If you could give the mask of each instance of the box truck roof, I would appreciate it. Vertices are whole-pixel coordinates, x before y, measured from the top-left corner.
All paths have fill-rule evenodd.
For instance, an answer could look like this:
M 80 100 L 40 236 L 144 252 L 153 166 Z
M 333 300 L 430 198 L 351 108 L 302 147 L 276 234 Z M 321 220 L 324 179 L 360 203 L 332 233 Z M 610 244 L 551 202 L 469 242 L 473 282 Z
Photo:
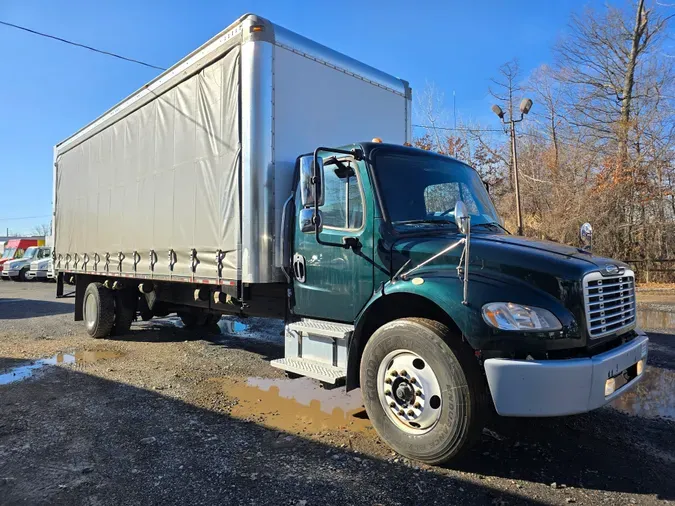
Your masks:
M 355 77 L 400 94 L 411 100 L 412 92 L 407 81 L 395 77 L 275 24 L 259 16 L 250 13 L 244 15 L 201 46 L 189 54 L 141 88 L 108 110 L 98 118 L 55 146 L 57 153 L 63 153 L 112 123 L 142 106 L 166 89 L 185 79 L 224 54 L 232 45 L 241 43 L 253 34 L 253 40 L 264 40 L 302 55 L 324 63 Z M 257 26 L 263 29 L 254 31 Z

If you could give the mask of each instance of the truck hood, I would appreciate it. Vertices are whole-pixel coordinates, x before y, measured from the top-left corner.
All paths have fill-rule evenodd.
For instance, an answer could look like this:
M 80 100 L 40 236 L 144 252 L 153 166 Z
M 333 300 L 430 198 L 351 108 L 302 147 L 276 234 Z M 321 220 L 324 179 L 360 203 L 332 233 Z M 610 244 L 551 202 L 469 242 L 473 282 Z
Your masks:
M 18 269 L 30 263 L 32 259 L 16 259 L 5 263 L 4 268 L 5 269 L 9 270 L 13 270 Z
M 527 285 L 541 290 L 563 301 L 574 291 L 579 289 L 583 276 L 588 272 L 601 270 L 608 264 L 629 268 L 626 264 L 606 258 L 592 255 L 580 249 L 549 241 L 541 241 L 512 235 L 475 233 L 471 235 L 470 254 L 470 270 L 473 274 L 499 280 L 507 285 Z M 430 235 L 416 236 L 399 239 L 392 245 L 392 268 L 395 273 L 409 258 L 411 262 L 407 270 L 421 263 L 462 237 L 451 233 Z M 463 249 L 461 245 L 416 272 L 421 276 L 437 274 L 456 276 L 456 268 Z
M 34 271 L 41 270 L 47 270 L 49 265 L 49 259 L 43 259 L 39 260 L 31 261 L 30 266 L 30 270 Z

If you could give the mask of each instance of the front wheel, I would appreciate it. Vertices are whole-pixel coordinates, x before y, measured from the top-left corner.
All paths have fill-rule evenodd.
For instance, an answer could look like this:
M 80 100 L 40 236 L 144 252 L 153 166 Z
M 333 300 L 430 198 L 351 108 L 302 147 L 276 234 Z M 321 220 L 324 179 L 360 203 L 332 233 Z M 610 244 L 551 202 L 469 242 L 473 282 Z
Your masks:
M 376 331 L 367 343 L 362 356 L 360 373 L 363 398 L 368 415 L 380 437 L 397 452 L 407 457 L 435 465 L 451 460 L 466 451 L 480 436 L 486 417 L 486 388 L 479 366 L 469 347 L 457 336 L 453 336 L 445 325 L 435 321 L 421 318 L 407 318 L 390 322 Z

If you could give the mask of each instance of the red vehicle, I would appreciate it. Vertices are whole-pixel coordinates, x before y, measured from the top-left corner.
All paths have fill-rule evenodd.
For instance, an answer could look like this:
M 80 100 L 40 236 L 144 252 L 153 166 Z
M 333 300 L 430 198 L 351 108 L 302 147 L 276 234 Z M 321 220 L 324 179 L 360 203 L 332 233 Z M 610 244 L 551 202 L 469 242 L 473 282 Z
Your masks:
M 35 246 L 39 246 L 44 244 L 44 240 L 34 239 L 11 239 L 6 242 L 2 256 L 0 259 L 0 272 L 2 272 L 5 263 L 14 259 L 21 258 L 28 247 Z M 8 279 L 7 277 L 2 279 Z

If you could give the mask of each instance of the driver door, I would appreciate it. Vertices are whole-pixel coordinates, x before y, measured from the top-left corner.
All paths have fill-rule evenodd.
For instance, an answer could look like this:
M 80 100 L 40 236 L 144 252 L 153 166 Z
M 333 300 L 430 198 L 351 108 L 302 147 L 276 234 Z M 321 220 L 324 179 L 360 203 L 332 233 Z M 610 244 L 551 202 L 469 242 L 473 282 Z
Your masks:
M 351 323 L 372 295 L 373 289 L 373 234 L 372 230 L 373 214 L 372 201 L 365 196 L 372 194 L 364 163 L 345 158 L 340 160 L 347 170 L 336 165 L 325 165 L 323 175 L 325 183 L 325 200 L 320 209 L 324 226 L 319 235 L 321 243 L 317 239 L 314 231 L 302 233 L 298 219 L 295 224 L 292 256 L 294 279 L 294 314 L 301 316 Z M 296 219 L 303 207 L 298 189 L 295 200 L 295 213 Z M 357 248 L 340 247 L 346 238 L 357 243 Z

